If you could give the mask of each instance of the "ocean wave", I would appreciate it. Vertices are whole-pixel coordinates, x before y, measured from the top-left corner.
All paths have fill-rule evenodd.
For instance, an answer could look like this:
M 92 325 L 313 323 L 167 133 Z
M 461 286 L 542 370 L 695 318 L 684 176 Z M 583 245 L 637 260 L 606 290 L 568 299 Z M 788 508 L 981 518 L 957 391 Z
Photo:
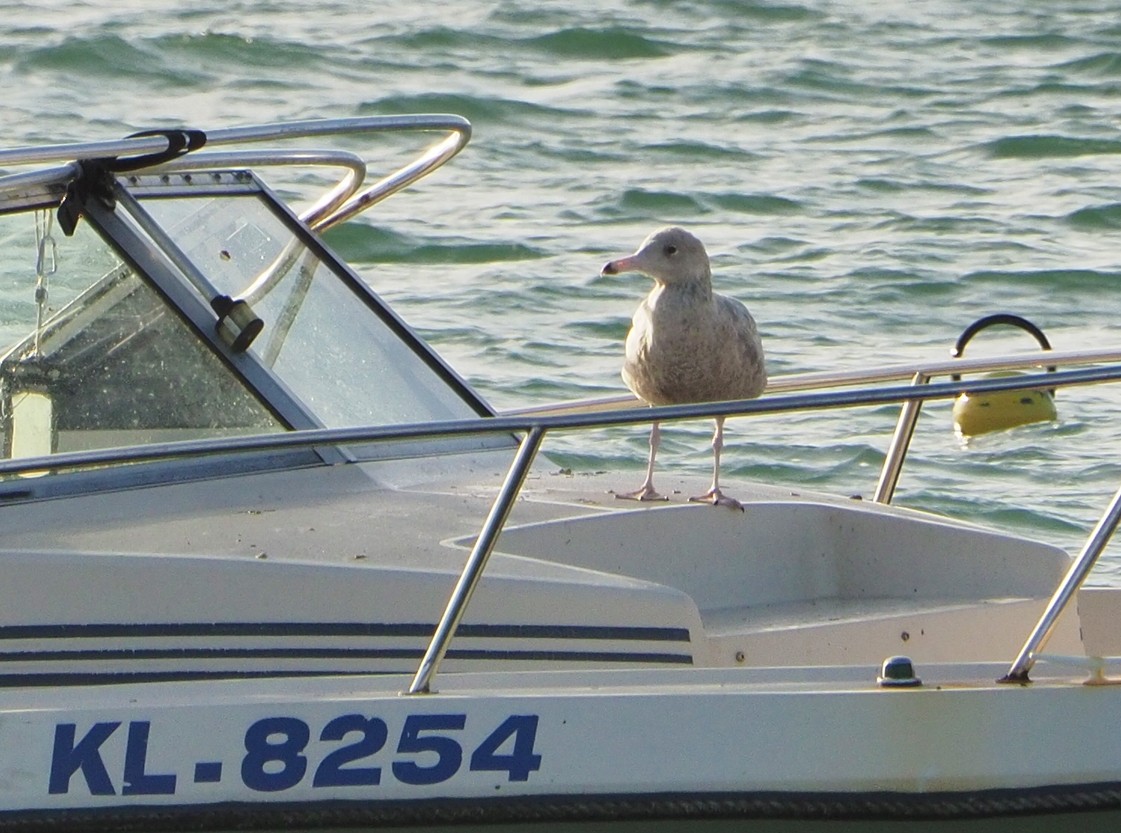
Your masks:
M 474 95 L 469 93 L 431 92 L 406 93 L 399 92 L 386 95 L 360 104 L 357 109 L 360 114 L 379 114 L 445 112 L 455 113 L 481 125 L 494 125 L 500 123 L 527 123 L 542 124 L 554 119 L 569 118 L 576 114 L 571 110 L 549 106 L 524 100 L 499 96 Z
M 75 74 L 80 77 L 99 76 L 116 78 L 132 76 L 143 77 L 146 83 L 181 86 L 195 84 L 222 76 L 225 68 L 236 67 L 240 72 L 251 66 L 257 70 L 283 68 L 293 73 L 309 70 L 323 60 L 321 51 L 309 45 L 271 38 L 249 37 L 221 32 L 185 33 L 139 38 L 125 38 L 111 33 L 72 35 L 61 42 L 23 51 L 16 58 L 16 67 L 23 72 L 51 71 Z
M 572 27 L 523 40 L 521 44 L 526 47 L 563 58 L 591 58 L 599 60 L 611 60 L 666 57 L 675 51 L 672 45 L 658 41 L 631 28 L 608 26 L 603 28 Z
M 709 210 L 700 199 L 690 194 L 676 191 L 656 190 L 641 188 L 629 188 L 622 193 L 618 201 L 619 208 L 632 217 L 636 215 L 651 217 L 666 218 L 671 216 L 680 218 L 704 214 Z
M 332 228 L 325 233 L 325 240 L 346 260 L 357 263 L 462 264 L 472 264 L 535 260 L 548 256 L 545 252 L 520 242 L 502 241 L 479 241 L 467 239 L 425 239 L 358 223 L 350 223 Z
M 369 41 L 370 45 L 400 53 L 430 54 L 434 50 L 475 54 L 482 48 L 501 50 L 506 53 L 531 54 L 535 56 L 550 55 L 555 57 L 599 60 L 657 58 L 673 54 L 673 46 L 624 26 L 561 26 L 545 33 L 526 36 L 519 33 L 524 27 L 483 30 L 479 27 L 456 27 L 437 24 L 406 32 L 377 36 Z M 540 20 L 538 26 L 550 26 L 550 21 Z
M 1034 53 L 1038 50 L 1050 50 L 1054 52 L 1065 49 L 1081 47 L 1084 43 L 1081 39 L 1055 32 L 1031 32 L 1033 33 L 1002 34 L 980 37 L 979 42 L 986 46 L 993 46 L 1003 49 L 1018 49 L 1027 50 Z
M 799 201 L 785 197 L 769 194 L 727 192 L 729 193 L 707 194 L 701 198 L 702 203 L 710 204 L 715 209 L 728 212 L 762 215 L 781 215 L 797 213 L 805 211 L 805 205 Z
M 1107 289 L 1112 292 L 1121 282 L 1121 272 L 1086 269 L 1046 269 L 1042 270 L 987 270 L 971 272 L 963 276 L 963 282 L 990 284 L 1002 286 L 1042 286 L 1050 289 L 1071 291 L 1078 290 L 1082 291 Z
M 706 160 L 735 160 L 741 162 L 758 156 L 732 144 L 724 144 L 694 139 L 682 138 L 647 144 L 642 147 L 642 154 L 652 153 L 681 158 L 693 164 Z
M 14 56 L 14 69 L 18 72 L 31 74 L 45 72 L 52 72 L 72 75 L 77 78 L 101 77 L 116 78 L 135 76 L 149 83 L 163 79 L 166 84 L 172 81 L 169 64 L 154 45 L 142 41 L 134 42 L 115 35 L 102 34 L 95 36 L 71 36 L 58 43 L 47 43 L 39 47 L 26 50 Z M 185 72 L 186 78 L 200 75 L 189 66 Z
M 1092 230 L 1101 229 L 1121 229 L 1121 203 L 1114 203 L 1109 205 L 1090 206 L 1077 210 L 1068 214 L 1064 219 L 1073 227 Z
M 1107 154 L 1121 154 L 1121 140 L 1041 134 L 1003 137 L 985 145 L 986 153 L 994 159 L 1028 159 L 1061 158 Z
M 569 321 L 561 327 L 576 339 L 589 338 L 610 340 L 622 345 L 629 329 L 631 324 L 631 319 L 625 316 L 615 315 L 592 320 Z M 636 297 L 635 306 L 639 302 Z
M 1067 72 L 1081 73 L 1099 77 L 1121 77 L 1121 52 L 1115 51 L 1109 51 L 1056 64 L 1054 68 Z

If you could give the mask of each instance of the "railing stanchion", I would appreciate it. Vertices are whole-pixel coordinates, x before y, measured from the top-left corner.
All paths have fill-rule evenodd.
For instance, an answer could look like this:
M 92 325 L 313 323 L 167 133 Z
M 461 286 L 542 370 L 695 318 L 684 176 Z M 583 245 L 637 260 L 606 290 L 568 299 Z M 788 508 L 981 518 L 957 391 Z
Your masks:
M 539 448 L 545 432 L 543 427 L 535 426 L 530 429 L 521 442 L 509 470 L 476 541 L 407 693 L 421 694 L 430 692 L 432 680 L 467 607 L 505 522 Z
M 874 495 L 874 502 L 887 504 L 891 502 L 914 431 L 923 402 L 923 399 L 910 399 L 902 404 L 894 434 L 888 448 Z M 912 386 L 929 384 L 930 376 L 918 371 L 912 378 Z
M 1050 635 L 1060 615 L 1088 575 L 1109 542 L 1121 519 L 1121 489 L 1119 489 L 1056 590 L 1035 627 L 1007 673 L 999 682 L 1020 683 L 1029 682 L 1028 674 L 1040 650 Z

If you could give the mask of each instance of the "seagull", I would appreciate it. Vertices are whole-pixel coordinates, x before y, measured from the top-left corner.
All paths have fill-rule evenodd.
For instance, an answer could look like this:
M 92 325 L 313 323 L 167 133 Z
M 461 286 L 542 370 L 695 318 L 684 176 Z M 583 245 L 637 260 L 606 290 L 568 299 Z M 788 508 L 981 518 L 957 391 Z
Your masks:
M 601 269 L 601 276 L 637 271 L 653 279 L 656 285 L 636 310 L 626 341 L 622 377 L 628 388 L 642 401 L 652 406 L 755 398 L 763 392 L 767 381 L 762 344 L 754 318 L 740 301 L 712 292 L 710 261 L 701 240 L 680 227 L 666 227 L 651 234 L 632 255 L 609 261 Z M 724 417 L 716 417 L 712 445 L 714 460 L 712 487 L 706 494 L 689 499 L 744 510 L 740 502 L 723 494 L 718 484 Z M 660 439 L 660 425 L 655 421 L 651 426 L 649 458 L 645 481 L 638 490 L 617 497 L 642 501 L 666 500 L 653 487 L 653 472 Z

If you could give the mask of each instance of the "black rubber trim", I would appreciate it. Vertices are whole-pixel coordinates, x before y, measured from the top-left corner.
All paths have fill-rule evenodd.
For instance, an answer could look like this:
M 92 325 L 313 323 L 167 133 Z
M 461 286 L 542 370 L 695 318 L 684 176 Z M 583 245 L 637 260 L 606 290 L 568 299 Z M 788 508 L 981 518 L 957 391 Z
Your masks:
M 914 795 L 889 792 L 841 793 L 673 793 L 648 795 L 558 796 L 421 800 L 415 801 L 331 801 L 300 803 L 225 803 L 185 806 L 159 806 L 0 813 L 0 831 L 72 831 L 76 833 L 106 833 L 110 831 L 176 831 L 294 829 L 367 829 L 384 826 L 431 826 L 477 824 L 569 823 L 666 820 L 705 821 L 785 820 L 796 821 L 953 821 L 1112 811 L 1121 815 L 1121 783 L 1106 783 Z

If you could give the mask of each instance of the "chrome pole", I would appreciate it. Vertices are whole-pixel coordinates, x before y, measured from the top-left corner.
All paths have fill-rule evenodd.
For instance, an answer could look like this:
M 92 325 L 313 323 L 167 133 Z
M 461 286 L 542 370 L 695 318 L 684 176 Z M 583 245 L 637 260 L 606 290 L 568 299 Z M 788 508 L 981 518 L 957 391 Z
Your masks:
M 469 122 L 441 125 L 445 129 L 451 131 L 449 135 L 431 147 L 411 162 L 371 185 L 367 189 L 352 197 L 329 213 L 321 212 L 307 221 L 313 230 L 321 232 L 353 217 L 421 178 L 442 165 L 460 152 L 470 139 L 471 133 Z
M 1052 597 L 1040 619 L 1007 673 L 999 682 L 1020 683 L 1029 682 L 1028 674 L 1035 661 L 1035 656 L 1049 637 L 1059 617 L 1075 593 L 1081 586 L 1109 542 L 1121 519 L 1121 488 L 1118 489 L 1103 515 Z
M 407 693 L 412 694 L 424 694 L 431 692 L 431 682 L 468 605 L 496 542 L 538 450 L 545 433 L 544 427 L 535 426 L 525 435 L 473 548 Z
M 887 451 L 873 500 L 878 503 L 889 504 L 892 499 L 923 402 L 923 399 L 910 399 L 902 405 L 894 434 Z M 912 379 L 912 386 L 929 384 L 930 376 L 922 372 L 916 372 Z

